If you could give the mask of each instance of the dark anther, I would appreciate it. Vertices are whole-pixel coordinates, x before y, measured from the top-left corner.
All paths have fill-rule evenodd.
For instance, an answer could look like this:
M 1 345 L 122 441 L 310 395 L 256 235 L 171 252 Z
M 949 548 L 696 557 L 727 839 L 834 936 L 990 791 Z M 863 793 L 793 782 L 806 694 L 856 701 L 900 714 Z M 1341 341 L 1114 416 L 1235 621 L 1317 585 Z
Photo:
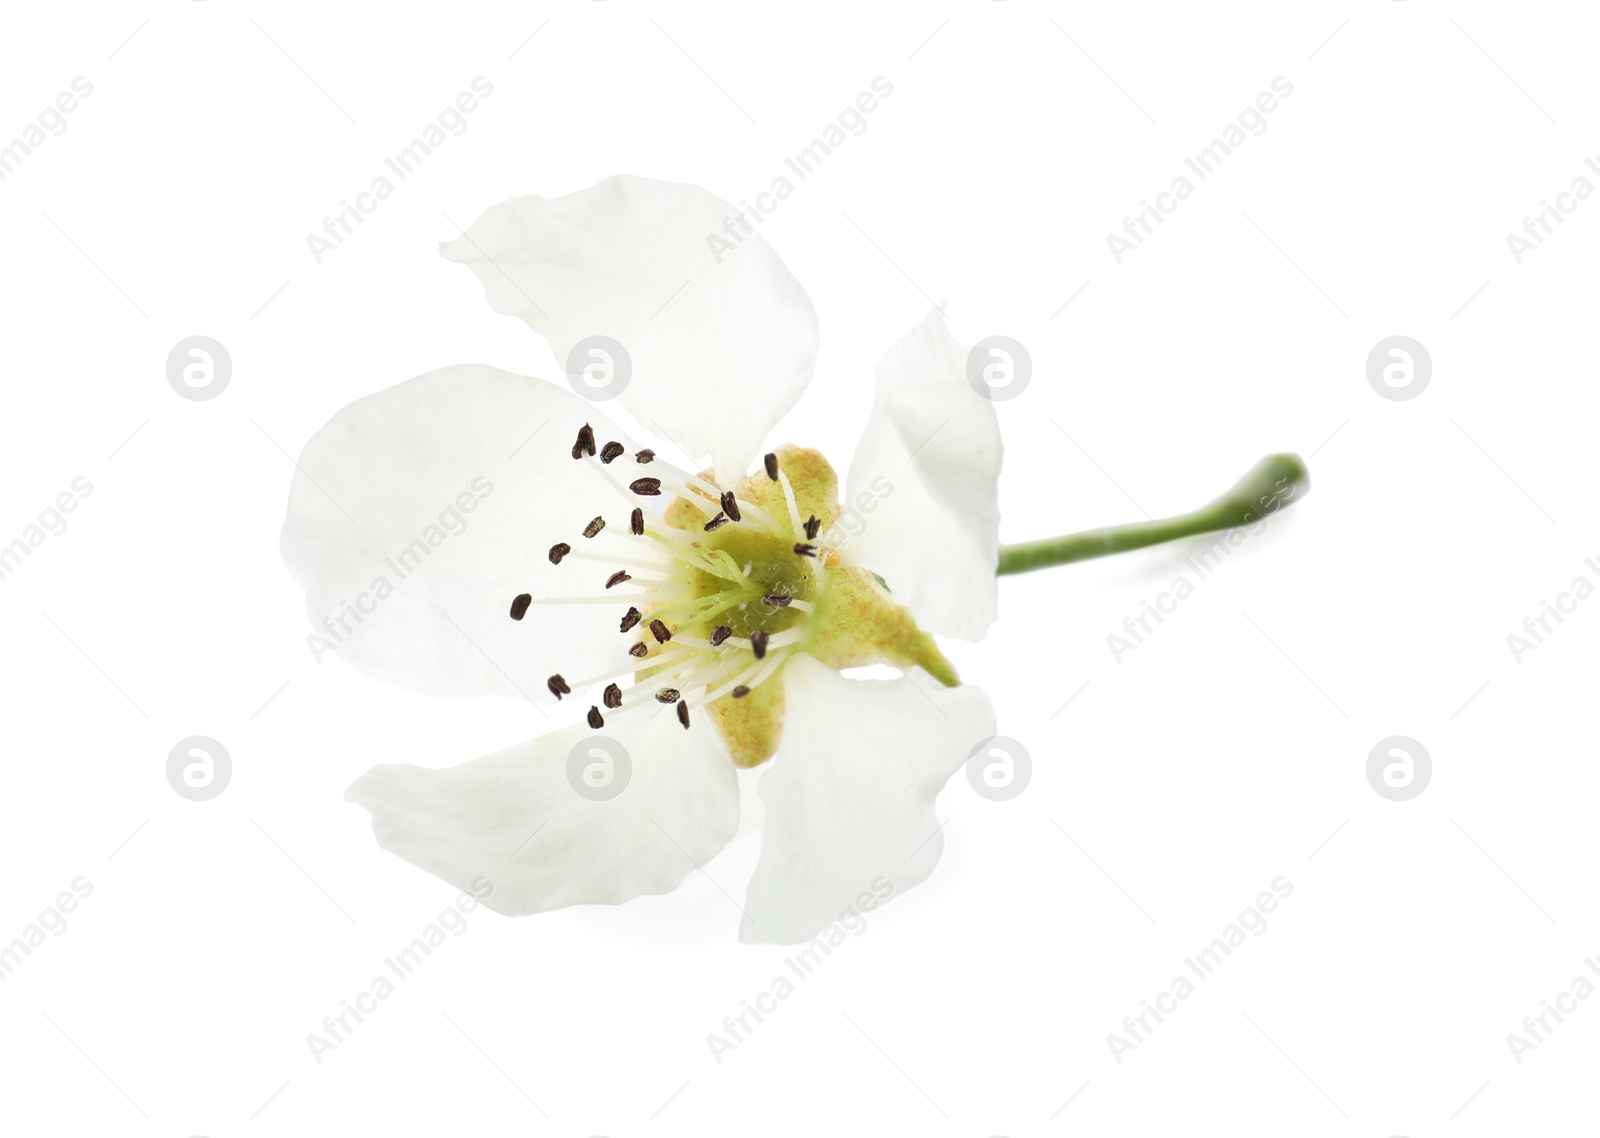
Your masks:
M 626 581 L 631 580 L 631 575 L 625 571 L 619 570 L 611 575 L 606 581 L 605 588 L 610 589 L 615 586 Z
M 560 674 L 550 676 L 547 682 L 547 686 L 550 692 L 559 700 L 563 694 L 570 694 L 571 690 L 567 683 Z
M 728 518 L 724 513 L 720 512 L 703 526 L 704 531 L 709 532 L 714 530 L 727 523 Z
M 817 516 L 813 515 L 808 518 L 804 526 L 804 531 L 808 540 L 814 540 L 819 532 L 821 523 Z
M 773 453 L 769 453 L 764 456 L 764 462 L 765 470 L 770 480 L 777 481 L 779 474 L 779 468 L 777 456 Z
M 572 458 L 581 459 L 585 454 L 593 456 L 596 452 L 594 431 L 589 424 L 585 424 L 579 431 L 572 450 Z
M 671 639 L 672 634 L 662 620 L 658 619 L 654 619 L 649 623 L 649 628 L 658 643 L 665 643 Z
M 591 539 L 604 529 L 606 524 L 603 516 L 597 516 L 588 523 L 583 531 L 583 537 Z
M 620 632 L 626 633 L 641 622 L 642 616 L 640 610 L 631 606 L 620 622 Z
M 659 690 L 655 693 L 655 697 L 658 702 L 665 704 L 670 704 L 678 701 L 680 697 L 680 693 L 677 689 L 669 688 L 664 688 Z
M 809 557 L 815 557 L 815 545 L 804 543 L 798 543 L 793 546 L 793 551 L 798 555 Z
M 587 714 L 587 721 L 590 727 L 597 730 L 604 726 L 604 719 L 598 708 L 592 705 Z
M 736 699 L 741 699 L 748 695 L 751 690 L 748 686 L 742 685 L 738 685 L 731 692 L 732 697 Z
M 630 485 L 630 491 L 642 496 L 657 496 L 661 494 L 660 479 L 651 477 L 645 477 L 633 481 Z
M 687 731 L 690 725 L 689 710 L 686 702 L 679 702 L 677 706 L 677 716 L 679 721 Z
M 720 646 L 723 643 L 731 636 L 732 632 L 731 628 L 727 626 L 718 626 L 713 632 L 710 638 L 710 644 L 714 647 Z
M 609 464 L 624 453 L 625 447 L 619 442 L 612 441 L 607 443 L 601 451 L 600 455 L 602 463 Z
M 531 594 L 524 593 L 515 597 L 510 609 L 511 618 L 518 621 L 522 620 L 532 602 Z
M 566 543 L 557 543 L 550 548 L 548 556 L 551 563 L 559 565 L 564 556 L 571 551 L 571 546 Z
M 645 531 L 645 522 L 643 512 L 641 508 L 635 508 L 632 512 L 630 520 L 630 529 L 632 534 L 636 536 L 642 536 Z
M 764 630 L 756 630 L 751 633 L 750 639 L 755 658 L 762 659 L 766 654 L 769 638 L 769 634 Z
M 741 515 L 735 493 L 730 490 L 722 493 L 720 499 L 722 508 L 729 518 L 736 522 L 741 521 Z
M 763 602 L 769 606 L 778 607 L 786 607 L 790 605 L 792 598 L 786 595 L 774 593 L 770 593 L 763 596 Z
M 622 695 L 620 687 L 615 683 L 611 683 L 604 689 L 603 696 L 604 705 L 609 709 L 616 709 L 621 707 L 622 701 Z
M 640 464 L 646 464 L 654 460 L 655 454 L 653 450 L 646 448 L 635 453 L 635 461 Z
M 631 646 L 629 650 L 629 655 L 638 658 L 642 658 L 646 656 L 648 651 L 647 645 L 642 641 Z

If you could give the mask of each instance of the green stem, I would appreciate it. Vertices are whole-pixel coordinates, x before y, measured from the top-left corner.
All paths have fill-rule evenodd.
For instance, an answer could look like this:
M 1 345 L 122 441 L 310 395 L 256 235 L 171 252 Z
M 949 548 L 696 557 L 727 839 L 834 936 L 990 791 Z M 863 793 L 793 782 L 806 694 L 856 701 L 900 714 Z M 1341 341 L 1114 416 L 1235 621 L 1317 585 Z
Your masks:
M 1262 459 L 1225 494 L 1193 512 L 1169 518 L 1091 531 L 1000 548 L 997 575 L 1013 574 L 1155 545 L 1187 537 L 1250 524 L 1300 499 L 1309 489 L 1309 476 L 1303 461 L 1295 454 L 1275 454 Z

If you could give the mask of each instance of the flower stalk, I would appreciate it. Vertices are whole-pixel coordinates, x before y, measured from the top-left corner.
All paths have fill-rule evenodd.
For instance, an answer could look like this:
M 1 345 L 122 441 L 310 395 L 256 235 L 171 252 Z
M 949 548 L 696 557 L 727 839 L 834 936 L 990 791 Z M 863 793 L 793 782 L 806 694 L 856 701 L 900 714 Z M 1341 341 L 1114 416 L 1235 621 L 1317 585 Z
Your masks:
M 1094 530 L 1049 539 L 1000 547 L 997 575 L 1014 574 L 1152 546 L 1188 537 L 1252 524 L 1303 497 L 1311 485 L 1304 461 L 1292 453 L 1266 456 L 1223 495 L 1191 512 L 1168 518 Z

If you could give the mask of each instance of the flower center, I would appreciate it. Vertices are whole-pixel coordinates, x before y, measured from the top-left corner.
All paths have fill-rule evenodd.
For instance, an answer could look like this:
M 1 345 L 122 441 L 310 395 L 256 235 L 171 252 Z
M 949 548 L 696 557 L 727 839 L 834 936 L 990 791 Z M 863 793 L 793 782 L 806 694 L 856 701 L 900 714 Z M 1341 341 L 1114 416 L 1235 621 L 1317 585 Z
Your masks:
M 612 524 L 600 513 L 581 532 L 581 548 L 563 540 L 550 548 L 552 564 L 597 562 L 596 580 L 604 583 L 598 595 L 536 598 L 524 592 L 512 601 L 510 616 L 520 621 L 533 604 L 613 604 L 621 611 L 616 664 L 600 675 L 570 681 L 559 672 L 546 682 L 556 699 L 605 684 L 600 701 L 589 708 L 588 724 L 596 730 L 605 724 L 601 705 L 616 712 L 656 704 L 676 705 L 676 716 L 687 730 L 691 710 L 727 696 L 740 700 L 777 673 L 787 658 L 804 647 L 830 555 L 817 544 L 818 518 L 800 519 L 793 490 L 775 455 L 765 456 L 766 476 L 782 488 L 788 518 L 776 518 L 734 492 L 661 461 L 649 450 L 641 450 L 616 467 L 626 448 L 610 441 L 597 451 L 595 433 L 585 424 L 571 449 L 572 459 L 590 464 L 630 509 L 626 526 Z M 646 511 L 666 494 L 674 495 L 664 512 Z

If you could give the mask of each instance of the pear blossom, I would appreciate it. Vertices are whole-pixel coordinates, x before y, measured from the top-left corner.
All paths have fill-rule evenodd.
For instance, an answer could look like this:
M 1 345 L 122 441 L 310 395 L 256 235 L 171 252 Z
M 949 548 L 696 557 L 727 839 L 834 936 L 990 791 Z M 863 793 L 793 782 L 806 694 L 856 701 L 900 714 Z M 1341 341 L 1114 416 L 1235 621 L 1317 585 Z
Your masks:
M 338 614 L 337 655 L 364 672 L 417 693 L 455 697 L 502 694 L 579 721 L 457 766 L 376 765 L 346 795 L 369 811 L 379 845 L 510 915 L 666 893 L 717 855 L 740 828 L 740 771 L 757 780 L 765 818 L 759 857 L 740 908 L 742 941 L 791 944 L 813 938 L 866 895 L 898 897 L 930 876 L 944 845 L 934 799 L 996 725 L 988 697 L 960 680 L 934 637 L 979 640 L 995 617 L 1000 439 L 993 406 L 968 383 L 967 354 L 936 309 L 888 350 L 877 366 L 874 405 L 843 482 L 819 451 L 767 439 L 811 381 L 819 335 L 810 298 L 758 232 L 725 249 L 731 206 L 697 187 L 619 176 L 561 198 L 518 197 L 491 208 L 441 253 L 475 272 L 494 310 L 524 319 L 566 361 L 598 335 L 624 347 L 629 371 L 616 397 L 637 426 L 626 430 L 571 386 L 466 363 L 421 375 L 345 406 L 307 444 L 294 479 L 280 547 L 318 630 Z M 581 780 L 599 758 L 614 764 L 615 785 L 602 794 Z M 877 664 L 900 670 L 895 679 L 859 679 L 847 670 Z

